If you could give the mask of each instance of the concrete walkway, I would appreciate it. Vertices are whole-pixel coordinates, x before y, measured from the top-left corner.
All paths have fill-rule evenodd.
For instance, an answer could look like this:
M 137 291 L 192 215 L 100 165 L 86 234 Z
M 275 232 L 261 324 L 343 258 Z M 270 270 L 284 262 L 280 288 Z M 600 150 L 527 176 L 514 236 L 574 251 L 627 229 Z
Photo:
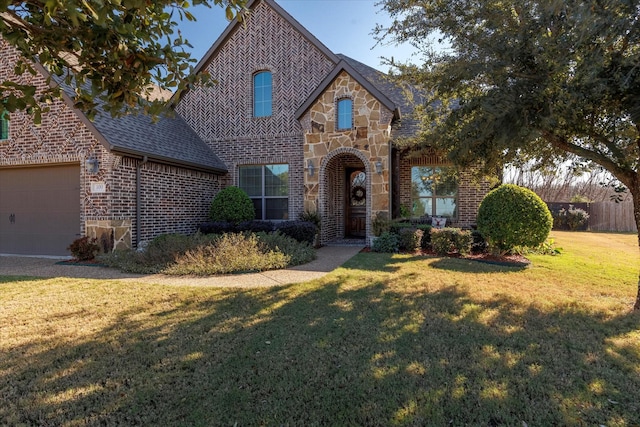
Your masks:
M 49 278 L 54 277 L 125 280 L 146 283 L 179 286 L 255 287 L 266 287 L 305 282 L 322 277 L 343 264 L 361 250 L 362 246 L 326 246 L 317 250 L 317 258 L 313 261 L 303 265 L 281 270 L 275 270 L 258 273 L 218 276 L 201 277 L 191 276 L 171 276 L 158 274 L 150 275 L 143 275 L 123 273 L 116 269 L 94 266 L 64 265 L 56 264 L 61 260 L 57 259 L 11 256 L 0 256 L 0 276 L 28 276 Z

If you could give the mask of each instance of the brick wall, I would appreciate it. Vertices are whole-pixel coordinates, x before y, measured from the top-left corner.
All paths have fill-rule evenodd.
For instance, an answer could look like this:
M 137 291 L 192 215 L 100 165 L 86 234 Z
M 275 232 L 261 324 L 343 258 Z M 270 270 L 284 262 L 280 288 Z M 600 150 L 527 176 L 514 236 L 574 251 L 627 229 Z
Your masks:
M 50 111 L 43 115 L 41 124 L 36 125 L 31 115 L 21 111 L 9 114 L 9 140 L 0 141 L 0 168 L 20 166 L 44 166 L 50 164 L 69 164 L 74 163 L 80 165 L 81 200 L 79 200 L 81 215 L 79 222 L 79 233 L 85 233 L 85 221 L 89 212 L 104 212 L 107 201 L 107 195 L 93 196 L 90 191 L 90 183 L 96 179 L 102 179 L 106 172 L 102 166 L 98 175 L 90 176 L 85 169 L 85 160 L 91 156 L 96 157 L 102 165 L 109 163 L 112 157 L 98 141 L 70 107 L 64 101 L 58 100 L 49 105 Z M 20 54 L 0 37 L 0 80 L 10 80 L 18 83 L 34 85 L 40 94 L 47 86 L 45 78 L 39 74 L 33 76 L 27 73 L 17 77 L 13 71 Z
M 295 116 L 296 109 L 305 102 L 307 98 L 333 68 L 335 64 L 281 16 L 264 2 L 259 2 L 244 25 L 238 25 L 221 46 L 212 56 L 206 69 L 218 83 L 212 88 L 196 88 L 186 93 L 177 106 L 176 110 L 227 165 L 230 172 L 227 184 L 238 185 L 237 170 L 239 165 L 285 163 L 289 165 L 290 182 L 289 217 L 296 218 L 303 209 L 304 190 L 303 185 L 303 140 L 301 126 Z M 273 114 L 269 117 L 253 117 L 252 75 L 261 70 L 271 71 L 273 80 Z
M 131 222 L 131 242 L 135 243 L 137 239 L 136 190 L 137 168 L 140 167 L 141 210 L 140 241 L 147 241 L 160 234 L 169 233 L 191 234 L 197 230 L 197 226 L 207 219 L 210 204 L 214 196 L 221 189 L 221 180 L 218 175 L 150 162 L 144 163 L 139 159 L 127 158 L 120 158 L 111 172 L 107 186 L 108 190 L 109 208 L 105 217 L 90 217 L 91 221 L 108 219 L 116 223 L 126 220 Z
M 452 225 L 459 227 L 466 227 L 470 226 L 476 222 L 477 212 L 480 203 L 489 190 L 491 184 L 487 181 L 476 181 L 470 171 L 461 171 L 459 175 L 457 201 L 457 217 Z M 446 159 L 433 152 L 422 156 L 416 157 L 406 153 L 400 157 L 399 168 L 399 201 L 402 206 L 412 206 L 411 191 L 411 168 L 414 166 L 450 166 Z
M 110 153 L 97 139 L 72 108 L 62 101 L 55 101 L 51 106 L 51 111 L 43 115 L 41 125 L 35 125 L 31 116 L 21 111 L 10 114 L 10 126 L 9 139 L 0 143 L 0 168 L 7 167 L 73 163 L 79 164 L 81 189 L 79 232 L 94 237 L 108 236 L 112 246 L 119 248 L 130 247 L 136 240 L 136 168 L 141 160 L 118 156 Z M 141 174 L 142 194 L 142 227 L 141 240 L 147 240 L 159 234 L 172 232 L 191 233 L 195 231 L 198 224 L 206 219 L 210 202 L 221 186 L 221 178 L 215 175 L 182 168 L 151 163 L 142 166 Z M 41 90 L 45 89 L 46 81 L 42 75 L 16 77 L 12 72 L 19 55 L 0 37 L 0 80 L 8 79 L 24 83 L 34 84 Z M 84 161 L 90 157 L 96 158 L 100 166 L 97 174 L 88 174 Z M 104 183 L 106 191 L 99 193 L 92 193 L 91 183 Z

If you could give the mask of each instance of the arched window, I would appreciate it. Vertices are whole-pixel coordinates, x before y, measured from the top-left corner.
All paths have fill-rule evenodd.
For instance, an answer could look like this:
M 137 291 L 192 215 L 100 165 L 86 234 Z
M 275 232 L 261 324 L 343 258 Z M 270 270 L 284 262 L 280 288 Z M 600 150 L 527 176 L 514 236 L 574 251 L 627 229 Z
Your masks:
M 9 136 L 9 127 L 8 114 L 5 110 L 0 113 L 0 140 L 7 140 Z
M 351 99 L 340 99 L 337 104 L 337 129 L 340 130 L 352 129 L 352 110 L 353 104 Z
M 253 107 L 254 117 L 264 117 L 272 115 L 272 74 L 268 71 L 263 71 L 255 74 L 253 78 Z

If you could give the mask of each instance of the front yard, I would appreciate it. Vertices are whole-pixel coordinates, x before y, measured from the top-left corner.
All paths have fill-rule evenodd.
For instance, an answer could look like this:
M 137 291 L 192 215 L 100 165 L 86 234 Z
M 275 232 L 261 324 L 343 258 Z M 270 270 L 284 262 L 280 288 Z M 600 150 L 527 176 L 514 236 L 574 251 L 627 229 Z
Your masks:
M 89 280 L 0 277 L 0 425 L 223 425 L 227 426 L 282 425 L 461 425 L 506 426 L 580 425 L 635 426 L 640 425 L 640 314 L 631 312 L 640 265 L 636 235 L 552 232 L 558 246 L 564 249 L 561 256 L 530 256 L 534 267 L 520 270 L 457 259 L 362 253 L 320 281 L 266 289 L 228 289 L 178 287 Z

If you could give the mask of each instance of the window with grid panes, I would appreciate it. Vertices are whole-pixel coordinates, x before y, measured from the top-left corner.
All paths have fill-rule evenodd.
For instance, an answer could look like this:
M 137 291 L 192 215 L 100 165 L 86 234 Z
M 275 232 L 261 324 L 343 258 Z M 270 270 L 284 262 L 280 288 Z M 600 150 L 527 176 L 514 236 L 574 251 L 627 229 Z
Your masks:
M 285 164 L 277 164 L 275 165 L 247 165 L 239 167 L 239 188 L 243 189 L 249 196 L 253 202 L 256 214 L 256 219 L 267 220 L 288 220 L 289 178 L 289 165 Z
M 267 71 L 263 71 L 255 74 L 253 78 L 253 109 L 254 117 L 266 117 L 272 115 L 272 73 Z
M 346 98 L 338 101 L 337 106 L 337 130 L 345 130 L 352 129 L 352 115 L 353 103 L 351 99 Z
M 456 204 L 458 189 L 458 183 L 456 174 L 452 168 L 425 166 L 415 166 L 411 168 L 412 190 L 412 216 L 424 216 L 424 215 L 441 217 L 456 218 Z
M 9 136 L 9 126 L 8 113 L 4 110 L 0 115 L 0 140 L 7 140 Z

